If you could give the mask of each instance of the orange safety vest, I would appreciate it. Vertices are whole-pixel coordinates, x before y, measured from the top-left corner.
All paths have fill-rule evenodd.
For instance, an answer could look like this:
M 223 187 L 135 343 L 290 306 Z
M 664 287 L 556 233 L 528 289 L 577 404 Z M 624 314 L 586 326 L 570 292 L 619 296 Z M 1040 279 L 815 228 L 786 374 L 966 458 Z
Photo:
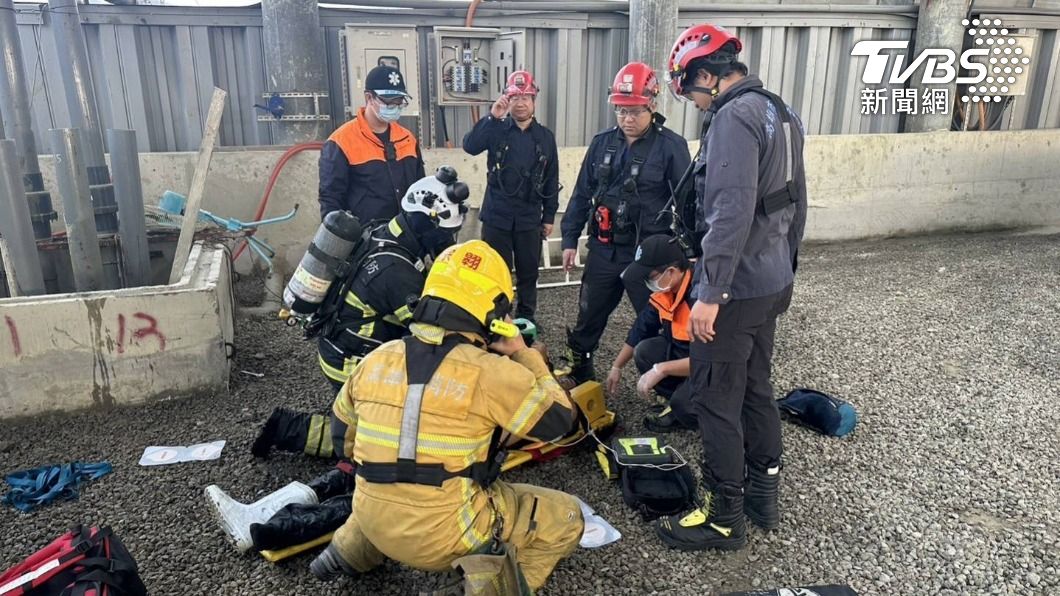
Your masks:
M 674 340 L 688 342 L 692 340 L 688 329 L 691 310 L 686 300 L 693 276 L 691 268 L 685 273 L 681 283 L 676 293 L 666 291 L 653 293 L 650 297 L 650 303 L 657 311 L 664 326 L 669 326 L 671 335 Z
M 358 111 L 357 116 L 334 131 L 328 140 L 335 142 L 342 150 L 352 167 L 373 161 L 384 162 L 388 159 L 383 144 L 369 126 L 362 107 Z M 394 147 L 394 154 L 391 159 L 398 161 L 408 158 L 419 159 L 417 143 L 412 133 L 397 123 L 389 123 L 390 142 Z
M 418 144 L 411 132 L 396 123 L 389 124 L 389 143 L 385 145 L 369 126 L 362 107 L 355 118 L 335 130 L 328 140 L 341 150 L 342 155 L 330 158 L 339 161 L 321 169 L 320 189 L 329 188 L 334 181 L 324 177 L 326 172 L 342 179 L 343 196 L 334 198 L 360 219 L 362 223 L 373 220 L 388 220 L 398 214 L 400 201 L 409 187 L 425 175 Z

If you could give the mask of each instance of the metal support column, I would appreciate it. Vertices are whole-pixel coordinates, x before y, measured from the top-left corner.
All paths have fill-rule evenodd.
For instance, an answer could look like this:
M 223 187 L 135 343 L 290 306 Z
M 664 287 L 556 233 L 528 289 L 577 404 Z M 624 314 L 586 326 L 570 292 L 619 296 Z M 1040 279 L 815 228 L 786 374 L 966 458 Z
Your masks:
M 16 143 L 16 149 L 25 190 L 28 197 L 34 235 L 38 240 L 51 237 L 51 223 L 57 216 L 52 207 L 51 196 L 45 190 L 38 160 L 36 143 L 32 127 L 28 82 L 23 60 L 19 36 L 16 24 L 13 0 L 0 0 L 0 62 L 3 72 L 0 78 L 0 110 L 3 114 L 6 126 Z
M 93 200 L 90 194 L 87 170 L 81 154 L 84 145 L 79 129 L 52 129 L 51 133 L 51 145 L 55 153 L 56 180 L 63 207 L 63 216 L 66 227 L 72 268 L 77 292 L 105 290 L 103 266 L 93 211 Z
M 332 129 L 328 97 L 328 82 L 326 76 L 322 33 L 319 22 L 318 0 L 262 0 L 262 17 L 266 72 L 266 95 L 279 94 L 286 107 L 282 117 L 260 116 L 259 120 L 273 123 L 275 144 L 285 145 L 326 139 Z
M 925 49 L 949 49 L 959 56 L 963 49 L 965 30 L 962 20 L 966 18 L 970 8 L 971 0 L 920 0 L 915 45 L 917 53 Z M 917 115 L 907 115 L 905 130 L 909 132 L 924 132 L 951 129 L 952 111 L 945 113 L 921 113 Z M 921 84 L 924 67 L 920 67 L 910 78 L 910 87 L 917 90 L 917 98 L 921 98 L 928 86 Z M 956 82 L 952 81 L 945 85 L 931 84 L 930 88 L 944 87 L 948 89 L 951 105 L 956 95 Z
M 114 190 L 119 209 L 119 224 L 120 244 L 124 269 L 124 277 L 127 287 L 136 287 L 144 285 L 149 281 L 150 273 L 142 187 L 135 130 L 107 129 L 106 134 L 110 151 Z
M 41 295 L 45 293 L 45 286 L 36 244 L 31 231 L 29 209 L 21 179 L 15 142 L 11 140 L 0 140 L 0 234 L 4 241 L 6 253 L 4 257 L 10 264 L 13 271 L 5 271 L 13 295 Z
M 109 172 L 105 161 L 102 132 L 87 55 L 86 43 L 80 21 L 76 0 L 49 0 L 49 10 L 51 17 L 51 25 L 71 118 L 71 127 L 80 129 L 83 144 L 82 153 L 93 198 L 95 222 L 100 233 L 112 233 L 118 230 L 117 210 Z
M 629 6 L 629 61 L 642 61 L 655 69 L 660 84 L 663 88 L 658 97 L 657 110 L 669 119 L 669 128 L 681 131 L 683 120 L 683 108 L 665 88 L 666 65 L 671 50 L 678 33 L 678 0 L 631 0 Z

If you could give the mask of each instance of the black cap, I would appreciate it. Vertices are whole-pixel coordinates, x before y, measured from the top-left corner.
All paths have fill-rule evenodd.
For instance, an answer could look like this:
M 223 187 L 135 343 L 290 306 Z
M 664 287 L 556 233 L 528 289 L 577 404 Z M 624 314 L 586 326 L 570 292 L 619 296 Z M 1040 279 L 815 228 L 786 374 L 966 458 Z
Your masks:
M 664 234 L 658 234 L 649 237 L 640 243 L 637 249 L 634 260 L 623 272 L 621 276 L 624 281 L 631 283 L 644 283 L 653 271 L 686 260 L 684 253 L 676 239 Z
M 381 65 L 374 68 L 368 73 L 365 82 L 365 89 L 382 97 L 393 97 L 397 96 L 412 97 L 407 93 L 404 75 L 396 68 Z

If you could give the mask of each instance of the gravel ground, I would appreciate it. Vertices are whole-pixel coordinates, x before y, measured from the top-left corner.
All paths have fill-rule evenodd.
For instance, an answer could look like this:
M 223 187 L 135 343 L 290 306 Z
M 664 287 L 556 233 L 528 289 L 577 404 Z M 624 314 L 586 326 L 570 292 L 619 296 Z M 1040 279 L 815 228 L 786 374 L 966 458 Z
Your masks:
M 508 480 L 543 484 L 580 495 L 623 533 L 622 541 L 599 550 L 579 550 L 559 566 L 543 594 L 690 594 L 810 583 L 849 583 L 862 594 L 1046 594 L 1060 590 L 1060 430 L 1060 346 L 1060 236 L 989 234 L 805 247 L 793 306 L 778 329 L 774 380 L 779 395 L 799 385 L 818 388 L 850 400 L 859 409 L 860 425 L 851 437 L 832 440 L 786 424 L 781 530 L 768 534 L 751 529 L 748 547 L 736 553 L 679 553 L 666 550 L 599 473 L 591 454 L 583 452 L 509 473 Z M 325 587 L 308 575 L 309 554 L 275 566 L 253 555 L 238 557 L 209 516 L 201 489 L 215 482 L 247 502 L 294 479 L 306 479 L 329 468 L 327 463 L 289 455 L 256 462 L 248 451 L 259 424 L 277 404 L 322 411 L 330 402 L 310 345 L 273 319 L 240 319 L 230 396 L 207 396 L 140 407 L 0 423 L 2 472 L 74 460 L 111 460 L 115 473 L 83 487 L 80 499 L 26 514 L 0 509 L 0 568 L 13 564 L 76 522 L 112 525 L 136 557 L 153 594 L 409 594 L 428 585 L 432 579 L 393 564 L 360 579 Z M 145 445 L 187 444 L 218 439 L 229 441 L 220 461 L 148 468 L 136 464 Z M 573 324 L 576 287 L 544 291 L 540 315 L 548 342 L 558 346 L 564 325 Z M 605 335 L 598 368 L 605 372 L 633 315 L 623 304 Z M 625 391 L 612 403 L 635 433 L 647 404 L 633 393 L 634 377 L 627 372 Z M 692 460 L 701 456 L 693 433 L 676 434 L 672 443 Z M 240 371 L 266 373 L 259 379 Z

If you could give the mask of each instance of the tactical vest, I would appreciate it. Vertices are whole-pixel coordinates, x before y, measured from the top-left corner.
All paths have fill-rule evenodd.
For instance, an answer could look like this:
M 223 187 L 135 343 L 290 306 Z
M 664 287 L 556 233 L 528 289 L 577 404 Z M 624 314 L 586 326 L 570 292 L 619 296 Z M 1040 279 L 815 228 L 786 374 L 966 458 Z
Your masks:
M 616 174 L 624 177 L 617 197 L 609 193 L 612 182 L 616 178 L 615 160 L 625 138 L 612 138 L 605 150 L 602 162 L 596 165 L 597 184 L 592 197 L 592 205 L 593 209 L 590 220 L 590 232 L 600 243 L 621 246 L 635 245 L 638 240 L 638 228 L 639 206 L 635 204 L 639 196 L 637 180 L 655 142 L 662 130 L 662 126 L 653 120 L 650 126 L 649 137 L 640 142 L 636 142 L 629 148 L 630 156 L 625 167 Z
M 492 150 L 492 155 L 494 164 L 487 174 L 488 185 L 498 190 L 504 195 L 514 197 L 524 197 L 529 201 L 539 200 L 544 201 L 552 198 L 558 194 L 558 189 L 553 192 L 544 188 L 548 159 L 542 144 L 541 133 L 536 130 L 537 123 L 531 125 L 530 132 L 535 144 L 535 159 L 534 164 L 529 170 L 523 169 L 519 171 L 519 182 L 514 189 L 509 188 L 504 185 L 502 174 L 506 168 L 513 167 L 506 164 L 510 146 L 506 139 L 503 144 Z M 530 184 L 530 192 L 524 195 L 523 191 L 526 184 Z

